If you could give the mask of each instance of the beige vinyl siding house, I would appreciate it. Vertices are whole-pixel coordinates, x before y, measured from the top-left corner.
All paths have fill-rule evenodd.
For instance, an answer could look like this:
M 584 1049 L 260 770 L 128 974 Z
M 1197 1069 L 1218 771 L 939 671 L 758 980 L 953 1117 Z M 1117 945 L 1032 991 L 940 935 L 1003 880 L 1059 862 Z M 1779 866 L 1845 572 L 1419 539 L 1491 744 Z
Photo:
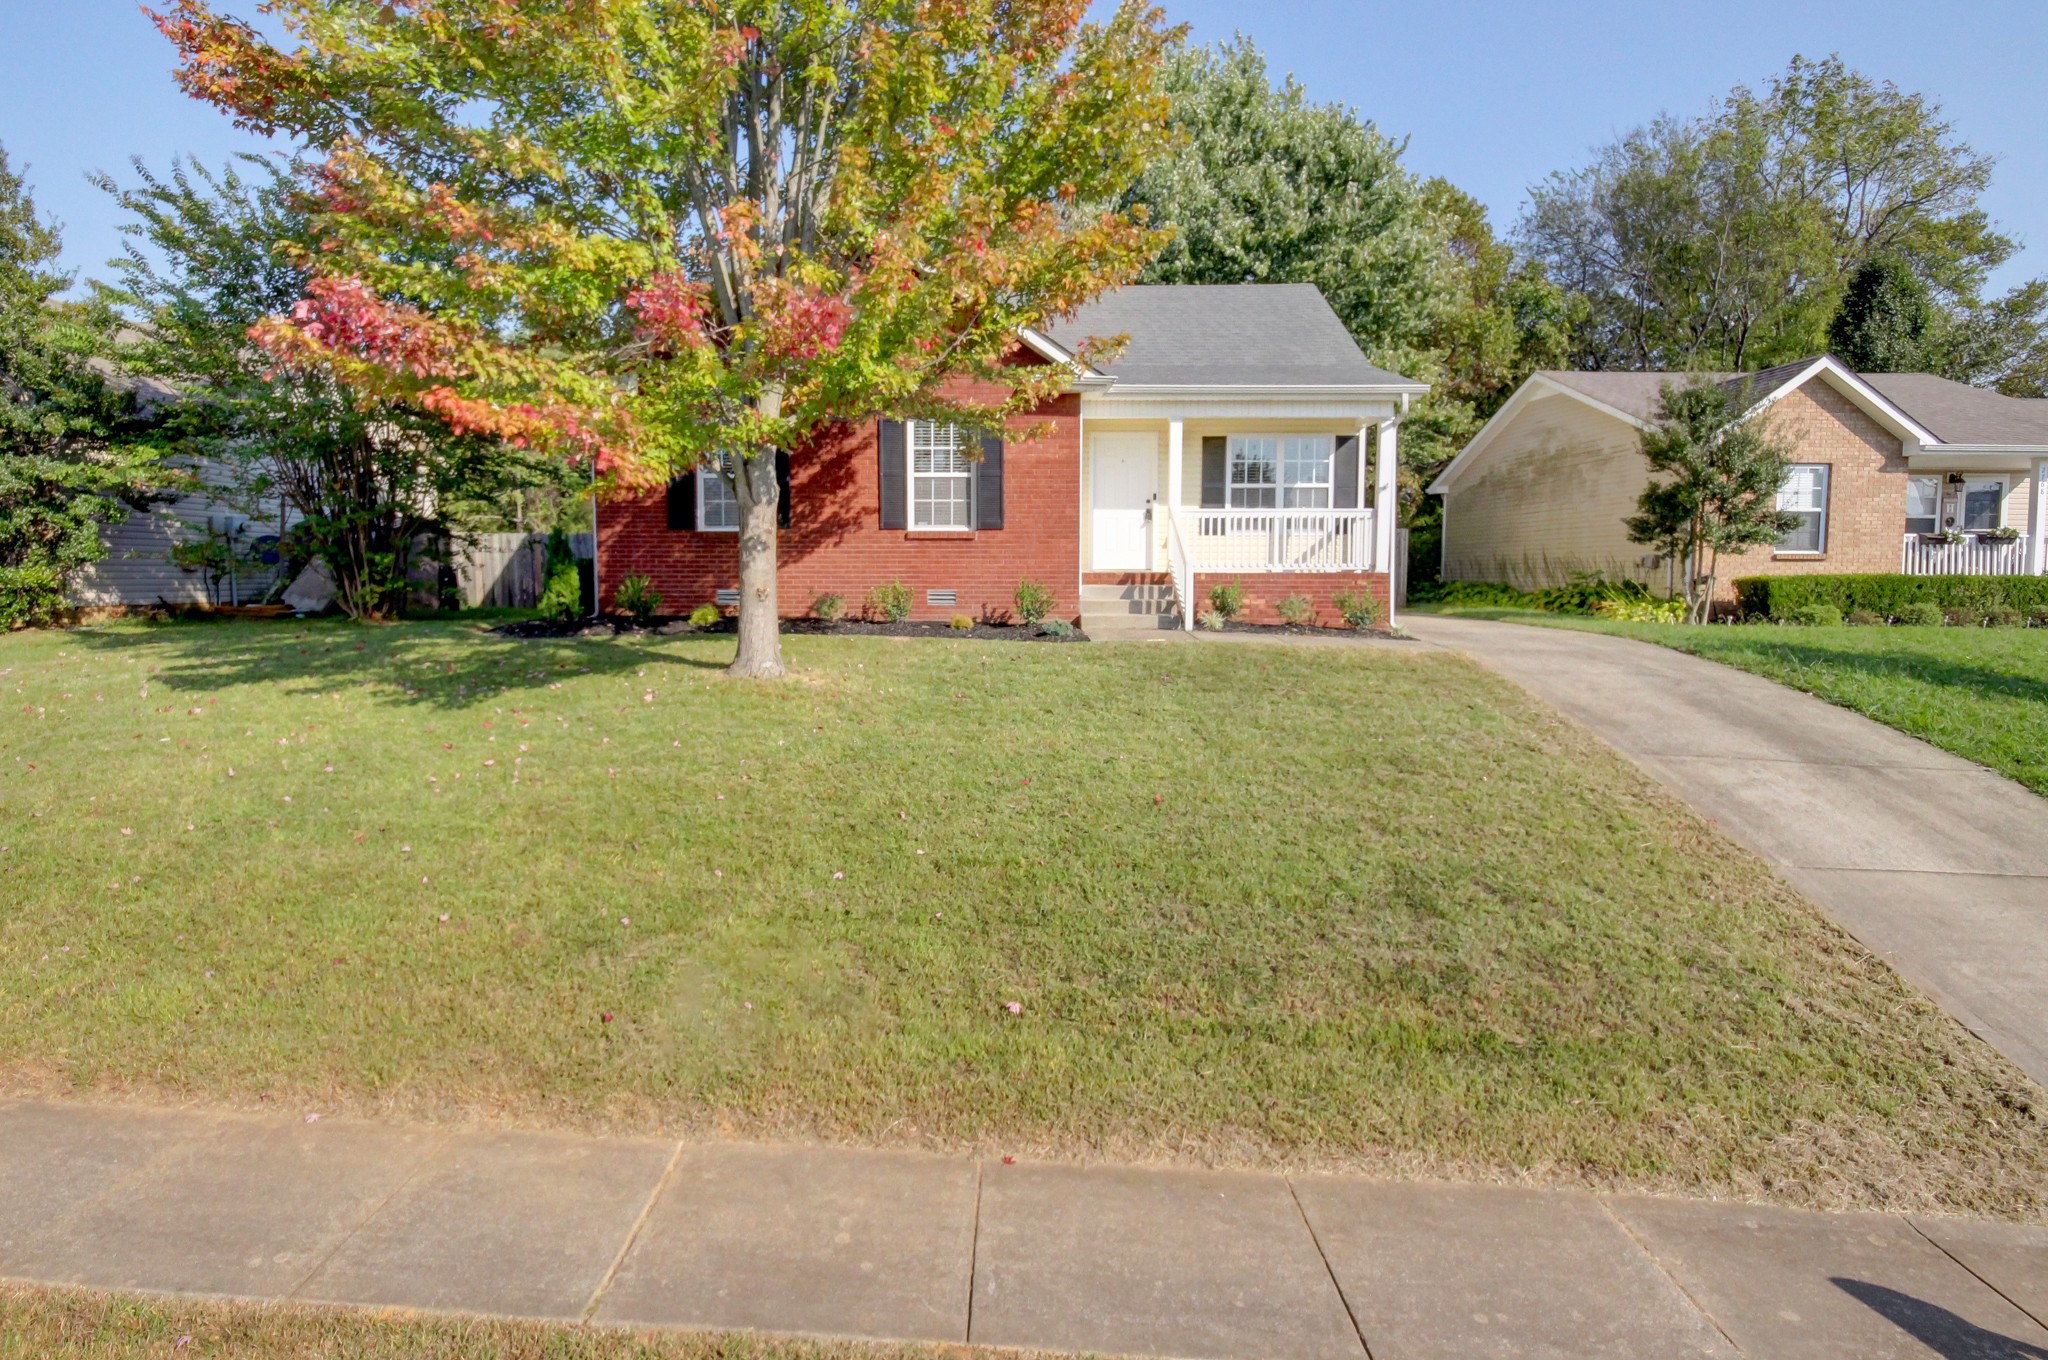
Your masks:
M 1587 571 L 1673 590 L 1678 569 L 1629 539 L 1626 524 L 1651 476 L 1639 446 L 1666 385 L 1691 381 L 1717 382 L 1789 442 L 1793 459 L 1777 505 L 1801 516 L 1800 526 L 1775 545 L 1723 558 L 1716 571 L 1725 594 L 1739 576 L 1812 573 L 2039 574 L 2048 571 L 2048 400 L 2011 398 L 1927 374 L 1858 374 L 1830 356 L 1750 374 L 1543 372 L 1531 376 L 1429 488 L 1444 498 L 1442 578 L 1542 588 Z

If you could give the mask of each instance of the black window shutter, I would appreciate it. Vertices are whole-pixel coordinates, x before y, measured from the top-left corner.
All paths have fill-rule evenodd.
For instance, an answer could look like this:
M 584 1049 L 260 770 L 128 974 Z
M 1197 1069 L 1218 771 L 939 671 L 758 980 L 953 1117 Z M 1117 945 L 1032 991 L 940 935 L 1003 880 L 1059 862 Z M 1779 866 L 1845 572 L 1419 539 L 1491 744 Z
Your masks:
M 1338 509 L 1359 509 L 1360 468 L 1359 463 L 1360 439 L 1354 435 L 1340 437 L 1336 440 L 1333 473 L 1332 507 Z
M 778 492 L 778 525 L 785 530 L 791 526 L 792 518 L 790 483 L 790 458 L 787 451 L 778 449 L 775 453 L 775 467 Z
M 697 500 L 696 493 L 696 471 L 691 471 L 672 479 L 667 488 L 667 529 L 674 531 L 694 531 L 696 527 Z
M 976 529 L 1001 530 L 1004 526 L 1004 440 L 986 435 L 981 441 L 981 459 L 976 465 L 973 504 Z
M 907 525 L 907 482 L 905 425 L 902 421 L 882 420 L 879 424 L 878 446 L 879 452 L 880 527 L 884 529 L 905 529 Z
M 1227 471 L 1227 436 L 1204 436 L 1202 442 L 1201 508 L 1222 508 L 1226 505 Z

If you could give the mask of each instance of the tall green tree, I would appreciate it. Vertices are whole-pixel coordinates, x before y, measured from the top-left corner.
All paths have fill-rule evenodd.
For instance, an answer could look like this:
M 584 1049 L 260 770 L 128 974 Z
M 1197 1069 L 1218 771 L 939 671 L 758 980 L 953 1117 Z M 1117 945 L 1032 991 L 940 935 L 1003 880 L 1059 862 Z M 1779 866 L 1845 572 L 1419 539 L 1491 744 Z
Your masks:
M 1157 72 L 1172 35 L 1146 0 L 1122 0 L 1098 23 L 1085 22 L 1086 0 L 645 0 L 540 5 L 478 0 L 276 0 L 263 8 L 301 44 L 287 51 L 199 0 L 177 0 L 158 19 L 181 53 L 183 85 L 256 129 L 293 133 L 321 153 L 307 298 L 258 336 L 280 364 L 321 368 L 346 386 L 437 413 L 458 429 L 554 449 L 613 480 L 651 481 L 696 465 L 729 479 L 739 508 L 740 632 L 735 674 L 779 675 L 775 450 L 801 444 L 828 423 L 878 412 L 944 418 L 991 429 L 1066 383 L 1060 366 L 1008 364 L 1016 333 L 1134 276 L 1160 242 L 1138 213 L 1082 209 L 1118 197 L 1167 135 Z M 963 397 L 960 377 L 992 379 L 1003 396 Z
M 99 526 L 119 519 L 146 500 L 159 475 L 151 451 L 129 443 L 143 433 L 147 418 L 132 384 L 120 381 L 113 363 L 115 319 L 105 307 L 61 300 L 72 276 L 54 267 L 62 246 L 59 228 L 37 212 L 27 185 L 0 147 L 0 623 L 39 620 L 61 605 L 65 575 L 104 556 Z
M 1587 318 L 1575 333 L 1575 367 L 1747 370 L 1820 351 L 1856 271 L 1872 260 L 1895 256 L 1926 285 L 1935 311 L 1923 360 L 1938 371 L 1980 382 L 2026 367 L 2042 342 L 2040 299 L 2027 287 L 1992 300 L 1983 296 L 1988 276 L 2017 249 L 1980 208 L 1993 163 L 1960 138 L 1936 102 L 1858 73 L 1834 57 L 1819 62 L 1798 58 L 1760 92 L 1738 87 L 1703 119 L 1662 118 L 1597 151 L 1589 164 L 1535 185 L 1519 230 L 1523 249 L 1584 302 Z M 1964 336 L 1977 336 L 1977 351 L 1966 359 Z
M 421 554 L 462 535 L 461 507 L 493 501 L 518 487 L 560 485 L 562 463 L 487 434 L 455 434 L 430 411 L 347 389 L 322 367 L 280 365 L 249 342 L 252 328 L 295 307 L 310 288 L 311 227 L 290 164 L 249 156 L 219 172 L 181 161 L 160 177 L 137 160 L 129 186 L 102 175 L 95 181 L 125 209 L 127 246 L 116 266 L 118 286 L 102 288 L 100 297 L 128 320 L 132 340 L 123 353 L 128 368 L 163 379 L 186 396 L 167 411 L 156 441 L 165 454 L 204 471 L 211 494 L 256 514 L 275 509 L 281 499 L 297 513 L 296 546 L 328 567 L 339 607 L 355 618 L 385 618 L 402 610 Z
M 1927 287 L 1900 257 L 1888 255 L 1867 261 L 1852 276 L 1828 333 L 1829 350 L 1860 372 L 1888 372 L 1916 371 L 1924 365 L 1932 309 Z
M 1775 542 L 1797 525 L 1797 517 L 1776 507 L 1791 456 L 1791 445 L 1772 430 L 1767 413 L 1752 410 L 1747 392 L 1701 380 L 1663 386 L 1655 420 L 1641 435 L 1641 447 L 1653 480 L 1640 496 L 1637 513 L 1625 521 L 1632 541 L 1650 546 L 1680 565 L 1690 619 L 1704 623 L 1711 619 L 1720 556 Z

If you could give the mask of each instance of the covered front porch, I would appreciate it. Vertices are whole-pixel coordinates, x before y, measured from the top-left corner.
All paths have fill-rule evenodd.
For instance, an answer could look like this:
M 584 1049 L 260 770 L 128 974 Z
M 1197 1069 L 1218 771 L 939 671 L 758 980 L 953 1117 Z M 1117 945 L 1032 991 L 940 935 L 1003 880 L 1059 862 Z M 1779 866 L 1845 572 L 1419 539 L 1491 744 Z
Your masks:
M 1112 399 L 1084 412 L 1082 510 L 1084 583 L 1155 581 L 1170 588 L 1177 625 L 1189 629 L 1203 610 L 1210 579 L 1242 579 L 1249 595 L 1262 599 L 1281 586 L 1312 601 L 1344 589 L 1368 589 L 1391 606 L 1398 545 L 1397 515 L 1380 510 L 1395 505 L 1401 399 L 1365 401 L 1355 398 L 1288 402 L 1184 398 L 1146 410 Z
M 1912 575 L 2037 575 L 2048 573 L 2048 458 L 1998 450 L 1968 450 L 1947 446 L 1910 453 L 1906 520 L 1900 571 Z

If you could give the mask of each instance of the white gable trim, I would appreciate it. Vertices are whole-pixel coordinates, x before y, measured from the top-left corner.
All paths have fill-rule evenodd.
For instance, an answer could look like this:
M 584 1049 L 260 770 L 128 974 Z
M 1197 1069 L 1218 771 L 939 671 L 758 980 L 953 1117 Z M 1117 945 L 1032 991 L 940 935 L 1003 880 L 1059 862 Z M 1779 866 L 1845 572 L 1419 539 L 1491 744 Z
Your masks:
M 1821 376 L 1833 387 L 1899 439 L 1924 445 L 1939 445 L 1941 440 L 1880 394 L 1852 370 L 1831 356 L 1822 356 L 1798 375 L 1782 385 L 1745 415 L 1744 419 L 1766 410 L 1816 376 Z
M 1482 459 L 1492 443 L 1518 416 L 1523 407 L 1542 397 L 1554 395 L 1566 396 L 1635 429 L 1648 430 L 1648 424 L 1639 418 L 1540 373 L 1527 379 L 1432 483 L 1426 490 L 1432 494 L 1445 494 Z

